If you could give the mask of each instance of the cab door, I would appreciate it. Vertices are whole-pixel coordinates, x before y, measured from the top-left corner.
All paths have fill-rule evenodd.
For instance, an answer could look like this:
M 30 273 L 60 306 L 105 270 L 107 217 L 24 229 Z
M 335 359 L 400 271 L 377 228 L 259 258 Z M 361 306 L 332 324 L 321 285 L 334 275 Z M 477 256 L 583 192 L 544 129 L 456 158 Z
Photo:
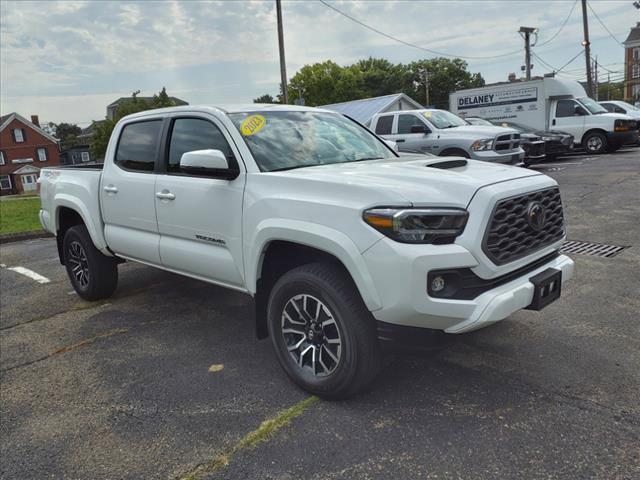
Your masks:
M 160 237 L 160 254 L 163 266 L 169 269 L 232 287 L 242 288 L 244 274 L 243 270 L 241 225 L 243 195 L 246 178 L 239 155 L 226 129 L 215 117 L 206 115 L 172 117 L 165 151 L 163 170 L 158 176 L 155 189 L 155 201 Z M 180 159 L 185 152 L 214 148 L 223 152 L 231 164 L 240 164 L 241 174 L 233 180 L 226 180 L 183 173 L 180 168 Z
M 396 115 L 396 121 L 394 127 L 394 135 L 388 137 L 398 144 L 399 150 L 407 152 L 428 153 L 432 153 L 435 147 L 431 130 L 424 120 L 418 114 L 410 113 L 400 113 Z
M 572 99 L 557 100 L 552 113 L 551 125 L 550 130 L 557 130 L 567 132 L 574 136 L 575 143 L 580 143 L 585 129 L 585 119 L 587 114 L 584 108 L 579 103 Z
M 130 258 L 153 264 L 160 265 L 159 246 L 159 235 L 155 207 L 155 187 L 156 175 L 154 171 L 160 148 L 163 119 L 157 118 L 125 124 L 120 131 L 114 131 L 114 135 L 119 135 L 113 160 L 107 162 L 101 175 L 100 198 L 101 209 L 105 227 L 105 238 L 110 249 L 124 257 Z

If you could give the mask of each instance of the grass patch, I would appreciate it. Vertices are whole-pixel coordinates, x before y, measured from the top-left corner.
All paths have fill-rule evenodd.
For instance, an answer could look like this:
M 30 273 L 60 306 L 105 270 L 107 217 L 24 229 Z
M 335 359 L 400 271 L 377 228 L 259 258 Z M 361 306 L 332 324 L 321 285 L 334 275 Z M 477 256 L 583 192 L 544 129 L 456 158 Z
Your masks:
M 16 233 L 43 229 L 39 221 L 38 214 L 40 207 L 40 199 L 37 197 L 32 198 L 5 200 L 0 201 L 0 234 Z
M 280 429 L 290 424 L 291 420 L 300 415 L 308 408 L 319 400 L 318 397 L 313 396 L 301 401 L 287 409 L 280 412 L 274 417 L 266 420 L 255 430 L 249 433 L 242 438 L 235 444 L 219 455 L 209 463 L 200 465 L 187 474 L 181 477 L 181 480 L 195 480 L 200 478 L 204 475 L 208 475 L 228 465 L 233 455 L 242 450 L 252 448 L 271 437 Z

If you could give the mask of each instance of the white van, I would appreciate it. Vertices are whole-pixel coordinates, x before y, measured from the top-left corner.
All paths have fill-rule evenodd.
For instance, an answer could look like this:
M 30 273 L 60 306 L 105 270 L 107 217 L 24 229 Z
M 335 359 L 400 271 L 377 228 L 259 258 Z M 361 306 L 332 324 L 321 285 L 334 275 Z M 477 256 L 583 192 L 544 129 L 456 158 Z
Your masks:
M 450 94 L 450 111 L 463 117 L 468 116 L 480 117 L 493 121 L 509 120 L 542 130 L 557 130 L 564 131 L 574 136 L 574 142 L 582 147 L 589 153 L 602 153 L 606 151 L 614 151 L 623 145 L 636 142 L 638 138 L 638 129 L 637 122 L 627 115 L 611 113 L 586 95 L 584 88 L 576 81 L 547 77 L 527 81 L 523 81 L 495 84 L 473 89 L 463 90 Z

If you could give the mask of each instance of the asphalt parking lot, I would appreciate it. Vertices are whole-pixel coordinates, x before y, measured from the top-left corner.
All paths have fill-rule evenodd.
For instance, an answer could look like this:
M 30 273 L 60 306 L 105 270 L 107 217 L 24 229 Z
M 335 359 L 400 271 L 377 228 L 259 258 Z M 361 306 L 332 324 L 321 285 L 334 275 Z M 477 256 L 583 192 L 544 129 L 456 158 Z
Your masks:
M 345 402 L 316 401 L 290 383 L 278 365 L 269 341 L 255 340 L 251 305 L 244 295 L 133 263 L 121 264 L 119 289 L 111 300 L 91 303 L 78 299 L 58 261 L 53 238 L 1 245 L 0 294 L 0 477 L 4 479 L 58 478 L 77 479 L 205 478 L 226 479 L 427 479 L 557 478 L 562 479 L 640 479 L 640 149 L 632 148 L 597 157 L 578 155 L 534 167 L 556 178 L 561 185 L 569 239 L 631 247 L 612 258 L 573 254 L 577 273 L 559 300 L 541 312 L 523 311 L 485 330 L 458 336 L 436 335 L 424 349 L 393 349 L 386 354 L 382 373 L 371 391 Z M 42 284 L 9 268 L 25 267 L 51 280 Z

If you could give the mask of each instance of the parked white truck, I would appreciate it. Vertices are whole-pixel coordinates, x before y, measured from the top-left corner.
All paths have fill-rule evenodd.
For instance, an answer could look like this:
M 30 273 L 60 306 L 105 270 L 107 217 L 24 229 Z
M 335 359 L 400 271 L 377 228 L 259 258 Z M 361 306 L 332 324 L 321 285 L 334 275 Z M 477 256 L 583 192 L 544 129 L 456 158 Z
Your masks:
M 541 130 L 557 130 L 566 132 L 574 136 L 574 142 L 590 153 L 596 154 L 608 151 L 614 151 L 622 145 L 636 142 L 638 137 L 638 125 L 634 119 L 626 115 L 611 113 L 586 95 L 584 88 L 576 81 L 560 79 L 552 77 L 546 77 L 534 80 L 502 83 L 477 88 L 458 91 L 450 94 L 450 110 L 463 117 L 468 116 L 480 117 L 492 121 L 511 121 Z
M 104 166 L 44 168 L 40 180 L 42 227 L 56 235 L 60 259 L 76 292 L 87 301 L 108 297 L 117 289 L 118 264 L 128 259 L 250 294 L 255 302 L 257 337 L 271 337 L 278 359 L 287 374 L 304 389 L 327 398 L 342 398 L 361 390 L 373 380 L 380 366 L 379 338 L 410 327 L 438 329 L 455 334 L 492 324 L 523 308 L 540 309 L 560 296 L 561 285 L 573 275 L 573 261 L 558 251 L 566 235 L 560 194 L 555 180 L 531 170 L 462 159 L 417 155 L 398 156 L 384 141 L 359 124 L 331 111 L 303 107 L 254 104 L 224 108 L 184 106 L 138 113 L 118 121 L 107 148 Z

